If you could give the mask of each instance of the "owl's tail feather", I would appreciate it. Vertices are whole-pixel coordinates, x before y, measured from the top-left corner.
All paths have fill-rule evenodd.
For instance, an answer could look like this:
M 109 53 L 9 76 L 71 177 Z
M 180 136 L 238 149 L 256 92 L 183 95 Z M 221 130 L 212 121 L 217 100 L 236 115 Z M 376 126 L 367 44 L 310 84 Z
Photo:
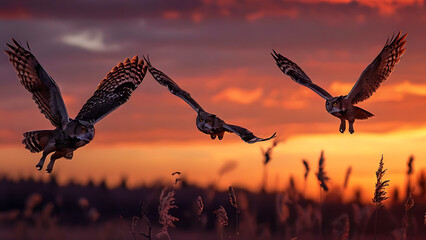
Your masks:
M 23 134 L 24 138 L 22 142 L 25 146 L 25 148 L 29 150 L 34 153 L 38 152 L 43 151 L 49 140 L 49 135 L 54 131 L 52 130 L 42 130 L 38 131 L 35 131 L 27 132 Z
M 370 118 L 374 116 L 373 114 L 361 108 L 354 106 L 354 109 L 355 119 L 359 119 L 364 120 Z

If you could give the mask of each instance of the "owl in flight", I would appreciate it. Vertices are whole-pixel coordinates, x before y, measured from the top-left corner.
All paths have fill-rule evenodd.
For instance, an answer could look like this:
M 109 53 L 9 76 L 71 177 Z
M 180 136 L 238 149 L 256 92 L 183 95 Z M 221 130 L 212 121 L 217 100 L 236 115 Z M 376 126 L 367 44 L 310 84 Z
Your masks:
M 218 118 L 216 115 L 206 112 L 190 95 L 190 94 L 182 89 L 172 80 L 165 74 L 152 66 L 149 60 L 145 58 L 149 71 L 155 80 L 162 85 L 168 88 L 171 93 L 181 98 L 187 103 L 196 111 L 198 115 L 196 119 L 196 125 L 198 129 L 202 132 L 211 136 L 211 139 L 215 139 L 217 136 L 219 140 L 222 140 L 225 132 L 235 133 L 244 141 L 248 143 L 253 143 L 261 141 L 265 141 L 275 137 L 276 133 L 274 133 L 271 137 L 267 138 L 262 138 L 256 137 L 253 133 L 246 129 L 238 126 L 225 123 L 222 119 Z
M 383 49 L 370 65 L 368 65 L 359 78 L 348 95 L 335 97 L 331 96 L 328 92 L 311 81 L 311 80 L 298 65 L 280 54 L 273 51 L 272 55 L 275 59 L 276 63 L 283 73 L 289 76 L 296 82 L 309 88 L 326 100 L 325 106 L 327 111 L 335 117 L 340 118 L 341 122 L 339 130 L 342 134 L 346 128 L 345 119 L 349 124 L 349 131 L 352 135 L 354 131 L 353 124 L 356 118 L 363 120 L 374 116 L 373 114 L 365 110 L 354 105 L 369 98 L 389 76 L 407 48 L 404 48 L 406 35 L 401 36 L 400 32 L 394 37 L 388 39 Z
M 112 69 L 100 83 L 97 88 L 92 97 L 85 103 L 75 119 L 69 118 L 66 108 L 59 89 L 55 82 L 43 68 L 31 52 L 25 49 L 17 42 L 13 40 L 14 45 L 8 44 L 9 49 L 5 51 L 16 71 L 21 84 L 33 95 L 33 98 L 41 111 L 56 129 L 54 130 L 42 130 L 23 133 L 25 139 L 21 142 L 32 152 L 39 152 L 43 151 L 42 157 L 36 166 L 38 170 L 42 170 L 46 157 L 53 152 L 45 172 L 51 173 L 56 160 L 63 157 L 67 159 L 71 159 L 75 150 L 87 144 L 93 140 L 95 132 L 94 125 L 103 118 L 128 100 L 131 94 L 143 80 L 147 70 L 147 66 L 136 56 L 131 60 L 127 59 Z

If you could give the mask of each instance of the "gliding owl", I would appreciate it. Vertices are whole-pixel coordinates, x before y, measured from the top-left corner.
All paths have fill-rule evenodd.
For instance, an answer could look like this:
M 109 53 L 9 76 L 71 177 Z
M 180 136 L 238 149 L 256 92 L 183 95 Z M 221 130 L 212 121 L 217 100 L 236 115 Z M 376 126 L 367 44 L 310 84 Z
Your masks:
M 225 132 L 235 133 L 244 141 L 248 143 L 253 143 L 261 141 L 265 141 L 275 137 L 275 132 L 271 137 L 267 138 L 262 138 L 256 137 L 253 133 L 246 129 L 235 125 L 231 125 L 226 123 L 215 115 L 207 112 L 192 98 L 190 94 L 182 89 L 172 80 L 165 74 L 152 66 L 149 60 L 145 59 L 149 71 L 156 81 L 162 85 L 168 88 L 171 93 L 177 96 L 183 100 L 187 103 L 197 112 L 196 123 L 197 128 L 202 132 L 211 136 L 211 139 L 215 139 L 217 136 L 219 140 L 222 140 Z
M 33 131 L 24 133 L 24 139 L 22 142 L 30 152 L 39 152 L 43 151 L 42 157 L 36 166 L 38 170 L 42 170 L 46 157 L 53 152 L 45 172 L 51 173 L 56 160 L 63 157 L 67 159 L 71 159 L 75 150 L 87 144 L 93 140 L 95 133 L 94 125 L 111 112 L 123 104 L 128 100 L 132 93 L 142 81 L 146 73 L 147 67 L 143 60 L 139 60 L 136 55 L 132 60 L 127 59 L 112 69 L 100 83 L 91 98 L 85 103 L 75 119 L 69 118 L 66 108 L 59 89 L 55 82 L 48 74 L 29 50 L 24 49 L 20 44 L 13 39 L 14 46 L 7 43 L 9 49 L 5 51 L 14 67 L 16 71 L 21 84 L 33 95 L 33 98 L 41 111 L 56 129 L 50 130 Z
M 342 134 L 346 128 L 345 119 L 349 124 L 349 131 L 352 135 L 354 131 L 353 124 L 356 118 L 363 120 L 374 116 L 373 114 L 365 110 L 354 105 L 369 98 L 380 86 L 380 84 L 386 80 L 392 72 L 406 49 L 404 48 L 406 35 L 401 36 L 400 32 L 398 35 L 387 40 L 383 49 L 370 65 L 368 65 L 359 78 L 348 95 L 336 97 L 331 96 L 327 91 L 315 84 L 310 79 L 297 64 L 277 53 L 273 51 L 272 55 L 275 59 L 276 63 L 283 73 L 289 76 L 296 82 L 309 88 L 326 100 L 325 107 L 328 112 L 342 121 L 339 129 Z

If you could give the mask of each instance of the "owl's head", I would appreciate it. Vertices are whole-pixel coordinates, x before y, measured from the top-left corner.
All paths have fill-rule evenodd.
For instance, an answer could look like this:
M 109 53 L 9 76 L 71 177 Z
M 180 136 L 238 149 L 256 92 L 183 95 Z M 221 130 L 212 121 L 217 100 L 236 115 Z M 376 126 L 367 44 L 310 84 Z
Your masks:
M 326 110 L 330 113 L 334 113 L 342 111 L 343 104 L 342 102 L 343 96 L 338 96 L 340 97 L 335 97 L 328 100 L 326 100 Z
M 68 135 L 72 137 L 76 137 L 82 141 L 89 142 L 93 139 L 95 134 L 95 130 L 93 124 L 90 123 L 86 121 L 78 120 L 74 119 L 68 123 L 66 128 L 65 130 Z
M 198 129 L 203 133 L 211 135 L 212 140 L 218 136 L 220 140 L 221 138 L 222 140 L 224 132 L 223 125 L 223 121 L 216 116 L 216 115 L 212 114 L 202 111 L 200 111 L 196 119 L 196 124 Z
M 196 119 L 196 124 L 198 129 L 204 133 L 209 134 L 213 133 L 213 130 L 214 120 L 216 116 L 203 111 L 200 111 Z

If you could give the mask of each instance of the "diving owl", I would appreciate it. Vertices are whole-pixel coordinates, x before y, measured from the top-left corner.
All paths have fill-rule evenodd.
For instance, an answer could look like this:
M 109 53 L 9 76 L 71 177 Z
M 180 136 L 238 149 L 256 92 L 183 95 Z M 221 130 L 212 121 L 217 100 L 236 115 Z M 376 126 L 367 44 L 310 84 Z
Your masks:
M 40 110 L 56 129 L 48 130 L 33 131 L 24 133 L 24 139 L 22 142 L 28 150 L 34 153 L 43 151 L 42 157 L 36 166 L 38 170 L 42 169 L 47 156 L 52 153 L 46 172 L 50 173 L 56 160 L 63 157 L 67 159 L 71 159 L 75 150 L 87 144 L 93 140 L 95 133 L 94 125 L 100 120 L 126 102 L 134 91 L 142 81 L 147 71 L 147 67 L 143 60 L 135 56 L 132 60 L 126 59 L 113 68 L 100 83 L 94 93 L 83 106 L 75 119 L 69 118 L 59 87 L 43 68 L 32 53 L 21 46 L 18 42 L 13 39 L 14 45 L 8 44 L 9 49 L 5 51 L 16 71 L 21 84 L 31 93 L 35 102 Z
M 369 66 L 364 70 L 348 95 L 335 97 L 331 96 L 328 92 L 311 81 L 311 80 L 298 65 L 280 54 L 273 51 L 272 55 L 281 71 L 285 74 L 291 77 L 291 79 L 300 84 L 309 88 L 326 100 L 325 107 L 328 112 L 342 121 L 339 129 L 342 134 L 346 128 L 346 119 L 349 124 L 349 131 L 352 135 L 354 131 L 353 125 L 356 118 L 362 120 L 375 116 L 373 114 L 365 110 L 354 105 L 369 98 L 391 74 L 406 49 L 404 48 L 406 35 L 401 36 L 400 32 L 397 35 L 387 40 L 382 50 Z
M 206 134 L 210 135 L 211 139 L 215 139 L 217 136 L 219 140 L 222 140 L 225 132 L 235 133 L 244 141 L 248 143 L 253 143 L 261 141 L 265 141 L 275 137 L 276 133 L 274 133 L 271 137 L 267 138 L 260 138 L 256 136 L 248 130 L 242 127 L 234 125 L 228 124 L 221 119 L 215 115 L 207 112 L 193 99 L 189 93 L 182 89 L 172 80 L 165 74 L 152 66 L 149 60 L 145 58 L 146 64 L 147 62 L 148 70 L 156 81 L 163 86 L 167 87 L 170 92 L 183 100 L 187 103 L 197 112 L 196 123 L 197 128 L 202 132 Z

